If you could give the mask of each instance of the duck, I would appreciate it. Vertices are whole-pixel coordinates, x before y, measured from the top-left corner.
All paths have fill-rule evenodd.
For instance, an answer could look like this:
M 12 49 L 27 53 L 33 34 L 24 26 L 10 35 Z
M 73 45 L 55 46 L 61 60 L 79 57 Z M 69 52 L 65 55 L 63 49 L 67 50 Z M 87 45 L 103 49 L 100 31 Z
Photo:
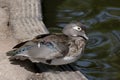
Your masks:
M 27 59 L 34 63 L 42 63 L 50 65 L 63 65 L 75 62 L 76 61 L 80 58 L 84 51 L 86 43 L 88 39 L 88 38 L 85 32 L 85 25 L 79 22 L 73 22 L 66 24 L 66 25 L 63 29 L 61 34 L 55 34 L 57 33 L 49 34 L 42 34 L 35 37 L 34 39 L 20 43 L 13 47 L 13 50 L 7 52 L 7 55 L 11 57 L 9 57 L 10 60 L 14 60 L 18 59 L 21 60 L 25 60 Z

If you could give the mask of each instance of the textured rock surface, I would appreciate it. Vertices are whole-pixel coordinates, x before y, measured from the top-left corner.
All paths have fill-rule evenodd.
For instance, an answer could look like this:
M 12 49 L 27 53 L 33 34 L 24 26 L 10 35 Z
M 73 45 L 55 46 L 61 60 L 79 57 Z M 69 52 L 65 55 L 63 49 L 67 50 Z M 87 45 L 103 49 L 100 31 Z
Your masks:
M 33 74 L 33 75 L 28 78 L 28 80 L 89 80 L 78 70 L 77 69 L 74 65 L 71 64 L 58 66 L 57 67 L 53 66 L 51 66 L 43 64 L 37 64 L 38 68 L 42 73 Z
M 7 51 L 11 49 L 17 42 L 12 36 L 10 31 L 7 25 L 8 21 L 8 17 L 9 18 L 7 13 L 5 9 L 1 8 L 0 9 L 0 80 L 26 80 L 27 76 L 31 74 L 32 74 L 32 72 L 27 70 L 23 67 L 22 67 L 19 65 L 15 65 L 11 64 L 9 60 L 8 59 L 8 58 L 5 53 Z M 24 63 L 19 63 L 22 64 L 27 67 L 31 69 L 33 68 L 29 67 L 28 66 L 28 65 Z
M 14 38 L 15 38 L 20 41 L 24 41 L 29 40 L 35 37 L 36 35 L 49 33 L 49 32 L 45 26 L 42 20 L 41 4 L 40 2 L 42 1 L 38 0 L 0 0 L 0 7 L 5 8 L 7 8 L 8 9 L 9 21 L 10 26 L 9 26 L 12 31 Z
M 14 33 L 14 37 L 19 40 L 22 41 L 28 40 L 33 38 L 37 35 L 41 34 L 45 34 L 49 32 L 48 31 L 42 21 L 41 6 L 40 0 L 9 0 L 10 2 L 9 1 L 10 11 L 10 25 Z
M 10 50 L 10 49 L 20 41 L 23 41 L 31 39 L 35 36 L 42 33 L 48 33 L 48 32 L 41 19 L 40 0 L 0 0 L 0 80 L 26 80 L 28 76 L 30 76 L 34 72 L 33 68 L 34 69 L 32 64 L 28 62 L 15 62 L 18 64 L 11 64 L 11 63 L 6 55 L 6 52 Z M 9 26 L 8 24 L 9 22 Z

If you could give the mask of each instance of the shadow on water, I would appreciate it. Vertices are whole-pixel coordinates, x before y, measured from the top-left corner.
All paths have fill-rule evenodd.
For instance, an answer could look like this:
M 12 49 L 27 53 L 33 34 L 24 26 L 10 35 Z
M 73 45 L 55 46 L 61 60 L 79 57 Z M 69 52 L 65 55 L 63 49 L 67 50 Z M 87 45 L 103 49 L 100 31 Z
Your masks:
M 64 25 L 71 21 L 77 20 L 82 22 L 86 24 L 87 26 L 87 31 L 89 38 L 89 40 L 86 47 L 84 55 L 80 58 L 80 60 L 75 63 L 76 68 L 77 68 L 85 74 L 89 80 L 120 80 L 120 62 L 119 64 L 120 58 L 120 4 L 119 6 L 120 0 L 77 0 L 44 0 L 43 9 L 46 9 L 43 11 L 45 18 L 44 16 L 44 21 L 51 31 L 57 32 L 61 30 L 61 27 L 64 27 Z

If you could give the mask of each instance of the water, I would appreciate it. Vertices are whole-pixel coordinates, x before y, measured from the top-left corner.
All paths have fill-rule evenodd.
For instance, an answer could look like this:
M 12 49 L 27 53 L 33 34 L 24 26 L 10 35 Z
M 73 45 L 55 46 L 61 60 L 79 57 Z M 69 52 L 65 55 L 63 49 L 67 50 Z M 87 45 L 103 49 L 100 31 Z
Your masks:
M 119 64 L 120 58 L 120 0 L 44 0 L 43 3 L 44 22 L 51 32 L 60 32 L 62 28 L 66 24 L 70 22 L 75 20 L 80 21 L 86 24 L 87 26 L 87 33 L 89 37 L 89 40 L 86 47 L 84 55 L 80 58 L 80 60 L 75 63 L 76 68 L 77 68 L 90 80 L 120 80 L 120 62 Z

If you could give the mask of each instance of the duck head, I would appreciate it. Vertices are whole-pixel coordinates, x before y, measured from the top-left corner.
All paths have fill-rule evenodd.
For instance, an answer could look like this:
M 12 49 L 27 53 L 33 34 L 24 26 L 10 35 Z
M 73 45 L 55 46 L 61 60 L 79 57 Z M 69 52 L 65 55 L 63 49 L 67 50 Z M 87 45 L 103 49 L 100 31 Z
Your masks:
M 88 38 L 86 34 L 85 33 L 84 27 L 86 26 L 81 23 L 75 22 L 77 23 L 71 23 L 66 25 L 63 29 L 63 33 L 68 36 L 72 38 L 75 37 L 81 37 L 85 39 L 86 40 L 88 40 Z

